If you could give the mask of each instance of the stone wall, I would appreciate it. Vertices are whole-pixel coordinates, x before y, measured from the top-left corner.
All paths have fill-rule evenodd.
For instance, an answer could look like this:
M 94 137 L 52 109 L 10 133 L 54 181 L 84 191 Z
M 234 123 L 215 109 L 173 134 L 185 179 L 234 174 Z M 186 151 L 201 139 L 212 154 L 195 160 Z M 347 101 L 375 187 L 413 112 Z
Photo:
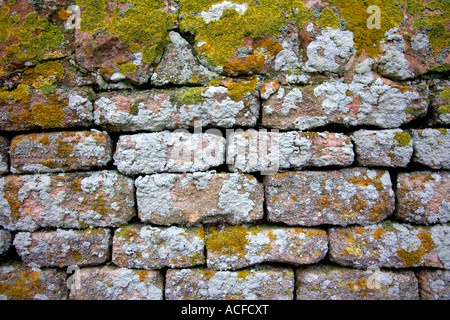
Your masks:
M 28 1 L 0 0 L 0 298 L 21 299 L 450 299 L 450 147 L 450 81 L 449 1 L 383 0 L 366 1 L 236 0 L 181 1 L 157 0 L 107 1 L 101 0 Z

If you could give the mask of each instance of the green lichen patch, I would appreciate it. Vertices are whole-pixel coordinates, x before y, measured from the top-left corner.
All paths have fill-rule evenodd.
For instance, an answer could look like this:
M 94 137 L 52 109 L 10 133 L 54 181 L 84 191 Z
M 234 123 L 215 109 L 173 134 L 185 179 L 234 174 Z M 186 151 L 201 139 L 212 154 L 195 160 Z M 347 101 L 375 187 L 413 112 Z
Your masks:
M 193 34 L 197 45 L 196 49 L 200 57 L 206 60 L 213 68 L 226 66 L 226 73 L 234 75 L 246 72 L 247 74 L 259 72 L 267 59 L 271 57 L 276 50 L 281 50 L 277 45 L 253 47 L 247 43 L 252 39 L 263 38 L 263 36 L 281 35 L 280 28 L 290 21 L 300 27 L 309 20 L 309 12 L 300 0 L 288 1 L 281 0 L 275 1 L 270 0 L 250 1 L 237 0 L 228 6 L 218 0 L 214 0 L 198 2 L 184 0 L 180 2 L 180 28 L 183 32 Z M 243 57 L 238 57 L 240 52 Z

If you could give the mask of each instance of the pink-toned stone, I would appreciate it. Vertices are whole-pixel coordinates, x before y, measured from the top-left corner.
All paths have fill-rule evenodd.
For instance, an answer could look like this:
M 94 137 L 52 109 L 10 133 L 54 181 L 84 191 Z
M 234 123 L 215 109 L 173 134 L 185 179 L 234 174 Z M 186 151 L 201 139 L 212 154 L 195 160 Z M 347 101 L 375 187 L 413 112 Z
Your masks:
M 46 267 L 63 267 L 75 265 L 79 266 L 96 265 L 105 263 L 110 257 L 110 246 L 111 230 L 99 228 L 97 229 L 86 229 L 82 231 L 57 229 L 56 231 L 28 232 L 20 232 L 16 234 L 13 244 L 22 261 L 29 265 L 36 265 Z
M 147 91 L 123 91 L 119 93 L 102 95 L 94 103 L 94 115 L 96 123 L 106 129 L 114 131 L 160 131 L 166 129 L 189 128 L 204 126 L 224 127 L 229 128 L 237 126 L 255 126 L 259 115 L 258 91 L 254 90 L 237 100 L 231 99 L 229 90 L 223 86 L 209 86 L 205 87 L 185 88 L 174 90 L 165 90 L 155 89 Z M 195 94 L 195 98 L 185 98 Z
M 294 274 L 291 268 L 272 267 L 262 266 L 261 267 L 239 271 L 215 271 L 204 268 L 174 269 L 168 269 L 166 275 L 165 298 L 168 300 L 292 300 L 294 297 Z
M 11 157 L 11 173 L 42 172 L 57 172 L 75 170 L 86 170 L 98 167 L 105 166 L 112 159 L 112 148 L 110 136 L 106 132 L 92 131 L 78 131 L 74 132 L 62 131 L 64 132 L 38 133 L 19 135 L 12 139 L 10 151 Z
M 295 131 L 283 132 L 248 129 L 250 130 L 244 131 L 237 130 L 230 135 L 228 139 L 227 154 L 227 163 L 231 171 L 252 172 L 259 171 L 263 174 L 275 173 L 279 169 L 286 169 L 308 167 L 341 166 L 347 166 L 352 164 L 354 158 L 353 145 L 348 136 L 340 133 L 318 132 L 301 132 Z
M 204 228 L 155 227 L 135 224 L 126 226 L 116 229 L 113 240 L 113 245 L 112 262 L 121 267 L 145 269 L 159 269 L 165 267 L 177 268 L 194 266 L 204 264 L 205 260 L 204 251 Z
M 341 265 L 360 268 L 375 267 L 403 268 L 419 266 L 426 266 L 450 269 L 450 258 L 448 250 L 448 235 L 450 231 L 450 227 L 446 225 L 437 225 L 429 227 L 401 224 L 396 222 L 386 221 L 386 222 L 364 226 L 356 226 L 341 228 L 330 228 L 328 232 L 329 240 L 329 252 L 331 260 Z
M 450 221 L 450 176 L 449 172 L 419 171 L 421 172 L 399 173 L 397 180 L 397 193 L 396 191 L 397 206 L 395 214 L 396 218 L 408 222 L 422 224 L 445 223 Z
M 256 264 L 266 262 L 285 263 L 294 265 L 311 264 L 315 263 L 324 258 L 328 249 L 327 242 L 327 235 L 325 231 L 320 229 L 269 227 L 271 226 L 253 227 L 244 225 L 209 229 L 206 238 L 207 264 L 209 268 L 217 270 L 239 269 Z
M 419 284 L 420 297 L 424 300 L 450 300 L 450 271 L 444 270 L 420 270 L 416 273 Z
M 301 300 L 419 300 L 418 283 L 413 271 L 391 271 L 374 268 L 366 270 L 361 270 L 349 268 L 326 265 L 316 265 L 296 270 L 296 299 Z
M 163 294 L 164 280 L 161 273 L 157 271 L 140 270 L 136 270 L 111 266 L 102 266 L 100 267 L 88 267 L 75 271 L 79 273 L 73 276 L 75 281 L 71 287 L 69 299 L 74 300 L 163 300 Z
M 351 224 L 368 224 L 383 220 L 393 212 L 395 200 L 389 173 L 383 170 L 372 170 L 364 168 L 350 168 L 334 171 L 305 171 L 280 173 L 265 177 L 265 191 L 268 215 L 267 220 L 274 222 L 281 222 L 291 225 L 313 226 L 324 224 L 346 225 Z
M 371 125 L 383 128 L 394 128 L 426 114 L 428 106 L 426 100 L 427 95 L 420 86 L 410 86 L 407 91 L 402 92 L 402 87 L 387 80 L 376 79 L 372 76 L 370 84 L 362 84 L 350 82 L 342 82 L 336 79 L 327 81 L 317 85 L 311 85 L 300 87 L 280 87 L 277 92 L 273 94 L 263 102 L 262 111 L 262 124 L 269 128 L 276 128 L 284 130 L 308 130 L 331 124 L 338 124 L 347 127 L 362 125 Z
M 365 129 L 354 132 L 351 136 L 352 141 L 355 145 L 356 163 L 361 166 L 372 166 L 395 167 L 406 167 L 410 161 L 413 153 L 413 145 L 411 137 L 407 132 L 399 129 L 387 130 L 363 130 Z
M 134 202 L 134 181 L 130 178 L 124 176 L 115 171 L 100 171 L 98 172 L 83 172 L 56 174 L 12 175 L 4 176 L 3 210 L 0 210 L 0 224 L 10 230 L 17 230 L 34 231 L 40 228 L 50 227 L 83 229 L 89 227 L 116 227 L 127 223 L 135 215 Z
M 41 269 L 34 267 L 29 267 L 21 263 L 15 262 L 8 265 L 4 264 L 0 266 L 0 298 L 8 300 L 66 300 L 68 292 L 66 284 L 66 278 L 67 274 L 62 271 L 55 269 Z
M 159 225 L 211 223 L 226 223 L 237 224 L 262 219 L 264 194 L 263 187 L 253 176 L 234 173 L 197 172 L 184 174 L 159 174 L 137 177 L 135 181 L 138 212 L 141 221 Z

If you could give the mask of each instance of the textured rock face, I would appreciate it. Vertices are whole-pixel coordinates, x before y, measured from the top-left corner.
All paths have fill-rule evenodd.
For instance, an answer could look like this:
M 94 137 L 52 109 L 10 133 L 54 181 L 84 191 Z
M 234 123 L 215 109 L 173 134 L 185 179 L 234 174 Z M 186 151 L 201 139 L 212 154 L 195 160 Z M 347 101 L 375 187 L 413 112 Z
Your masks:
M 208 233 L 206 237 L 207 263 L 209 268 L 221 270 L 233 269 L 237 269 L 263 262 L 278 262 L 296 265 L 316 263 L 324 257 L 327 251 L 327 239 L 326 232 L 320 229 L 287 228 L 265 227 L 250 227 L 241 225 L 220 229 L 212 228 Z
M 11 172 L 16 173 L 39 172 L 57 172 L 75 170 L 86 170 L 97 167 L 105 166 L 112 158 L 112 149 L 110 137 L 106 132 L 90 132 L 86 131 L 72 132 L 65 132 L 31 134 L 16 136 L 11 142 L 10 155 L 11 153 Z
M 194 228 L 186 229 L 173 226 L 166 228 L 138 225 L 130 225 L 118 229 L 114 235 L 113 244 L 113 253 L 112 260 L 117 266 L 146 269 L 159 269 L 166 266 L 171 268 L 188 267 L 203 264 L 205 260 L 203 255 L 204 247 L 204 230 L 201 228 Z
M 299 269 L 296 273 L 296 278 L 299 285 L 296 291 L 297 299 L 304 300 L 419 300 L 418 287 L 418 282 L 413 271 L 382 271 L 378 269 L 361 270 L 349 268 L 324 266 L 320 267 L 311 266 L 304 269 Z
M 196 126 L 213 126 L 217 127 L 254 126 L 259 116 L 258 92 L 254 90 L 242 96 L 237 96 L 225 86 L 208 86 L 206 87 L 195 87 L 176 90 L 154 90 L 137 93 L 133 91 L 122 92 L 117 94 L 107 94 L 97 99 L 94 104 L 94 113 L 95 123 L 107 129 L 114 131 L 138 131 L 142 130 L 153 131 L 158 131 L 166 129 L 189 128 Z
M 397 180 L 397 204 L 396 217 L 409 222 L 422 224 L 445 223 L 450 220 L 450 195 L 448 191 L 450 190 L 450 178 L 448 172 L 442 172 L 422 171 L 424 172 L 402 173 L 399 174 Z
M 135 213 L 134 206 L 134 181 L 114 171 L 101 171 L 97 172 L 23 175 L 19 176 L 8 175 L 4 179 L 4 191 L 2 199 L 4 206 L 0 213 L 0 221 L 5 228 L 12 230 L 34 231 L 39 228 L 48 227 L 71 228 L 77 229 L 91 227 L 116 227 L 127 223 Z
M 212 134 L 192 134 L 185 132 L 174 132 L 162 131 L 164 132 L 130 135 L 126 135 L 120 137 L 114 157 L 114 162 L 120 172 L 128 175 L 133 174 L 149 174 L 161 172 L 186 172 L 203 171 L 216 166 L 223 164 L 225 156 L 225 138 Z
M 225 299 L 254 300 L 289 300 L 293 299 L 294 291 L 293 271 L 285 268 L 266 268 L 268 267 L 247 271 L 214 271 L 202 268 L 186 269 L 172 269 L 167 272 L 166 279 L 166 299 L 171 300 L 221 300 Z
M 46 269 L 32 268 L 20 263 L 16 263 L 11 265 L 0 265 L 0 297 L 4 300 L 54 300 L 65 299 L 67 294 L 67 288 L 65 284 L 66 276 L 64 272 L 53 269 Z
M 449 299 L 450 242 L 449 173 L 450 80 L 449 1 L 443 0 L 147 0 L 3 0 L 0 6 L 0 299 L 145 299 L 383 299 Z M 160 310 L 178 317 L 179 309 Z
M 82 231 L 68 230 L 58 229 L 57 231 L 23 232 L 17 233 L 13 243 L 18 253 L 23 261 L 28 264 L 32 263 L 39 266 L 48 267 L 65 267 L 73 265 L 84 266 L 103 263 L 109 259 L 110 253 L 110 243 L 111 233 L 109 229 L 100 229 L 86 229 Z
M 361 227 L 333 228 L 329 229 L 330 253 L 330 259 L 344 266 L 362 267 L 366 268 L 372 266 L 398 268 L 402 268 L 414 266 L 428 266 L 448 269 L 450 261 L 448 246 L 448 239 L 449 227 L 445 225 L 438 225 L 429 227 L 415 226 L 390 222 L 382 223 Z
M 413 149 L 412 140 L 410 134 L 405 131 L 397 129 L 393 130 L 360 130 L 354 133 L 351 138 L 355 146 L 356 158 L 357 165 L 366 166 L 402 167 L 406 167 L 410 161 L 413 153 Z
M 353 146 L 349 137 L 340 133 L 318 132 L 304 132 L 292 131 L 283 133 L 268 131 L 257 131 L 252 129 L 247 131 L 237 131 L 232 133 L 229 137 L 229 142 L 227 148 L 227 163 L 232 171 L 252 172 L 261 171 L 263 174 L 274 173 L 279 169 L 289 169 L 291 168 L 298 169 L 305 167 L 344 166 L 351 164 L 354 159 Z
M 373 170 L 362 168 L 355 168 L 329 172 L 317 171 L 307 171 L 283 173 L 279 173 L 265 178 L 265 192 L 267 204 L 268 221 L 281 222 L 291 225 L 313 226 L 323 224 L 335 224 L 340 225 L 355 224 L 367 224 L 383 220 L 393 212 L 395 199 L 389 172 L 382 170 Z
M 233 173 L 229 174 L 220 174 L 213 172 L 198 172 L 183 174 L 157 174 L 136 178 L 136 192 L 139 218 L 144 222 L 161 225 L 207 223 L 227 223 L 236 224 L 258 220 L 263 217 L 263 187 L 253 176 Z
M 450 134 L 448 129 L 430 129 L 414 130 L 412 132 L 414 140 L 414 160 L 418 163 L 428 166 L 434 169 L 450 169 L 450 155 L 449 151 L 450 145 Z
M 157 271 L 137 270 L 104 266 L 102 267 L 90 267 L 81 269 L 78 276 L 80 281 L 78 290 L 75 283 L 70 292 L 69 299 L 76 300 L 162 300 L 163 294 L 163 279 L 161 274 Z

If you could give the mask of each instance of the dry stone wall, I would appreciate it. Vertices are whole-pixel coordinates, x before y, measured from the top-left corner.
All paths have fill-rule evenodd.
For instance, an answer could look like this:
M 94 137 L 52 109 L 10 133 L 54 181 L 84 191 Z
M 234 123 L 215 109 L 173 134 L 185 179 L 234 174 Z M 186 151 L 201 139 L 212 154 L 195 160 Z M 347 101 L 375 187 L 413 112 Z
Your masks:
M 450 115 L 450 73 L 449 2 L 440 0 L 308 1 L 224 0 L 38 1 L 2 0 L 0 16 L 0 299 L 299 299 L 450 299 Z

